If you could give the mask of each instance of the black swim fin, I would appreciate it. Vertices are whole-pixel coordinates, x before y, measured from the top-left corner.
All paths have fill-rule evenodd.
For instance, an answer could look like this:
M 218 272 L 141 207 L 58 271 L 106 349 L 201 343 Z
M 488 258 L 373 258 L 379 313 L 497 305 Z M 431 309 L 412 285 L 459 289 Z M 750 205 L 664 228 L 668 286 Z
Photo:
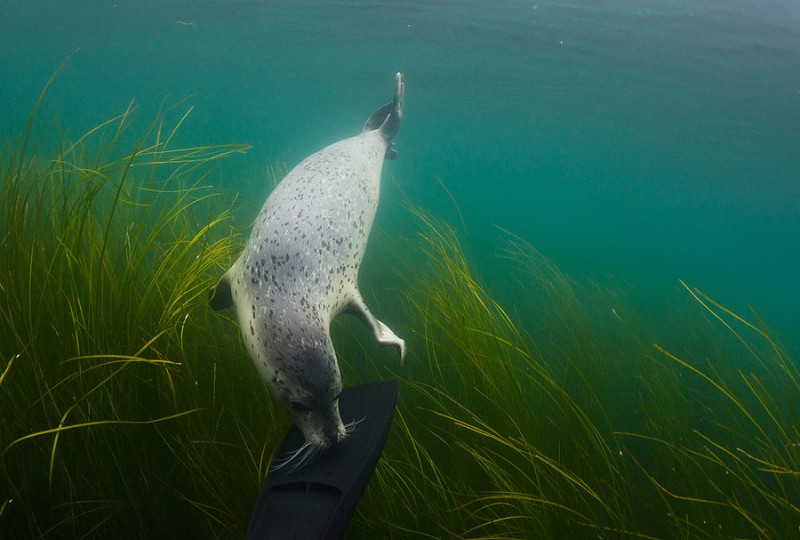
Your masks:
M 359 500 L 377 463 L 388 436 L 394 412 L 398 389 L 396 380 L 345 388 L 340 397 L 340 413 L 345 423 L 363 418 L 355 430 L 347 439 L 312 462 L 293 469 L 290 463 L 279 469 L 270 470 L 261 488 L 247 531 L 246 540 L 310 540 L 342 538 Z M 292 426 L 275 454 L 279 459 L 290 454 L 303 444 L 305 438 L 296 427 Z

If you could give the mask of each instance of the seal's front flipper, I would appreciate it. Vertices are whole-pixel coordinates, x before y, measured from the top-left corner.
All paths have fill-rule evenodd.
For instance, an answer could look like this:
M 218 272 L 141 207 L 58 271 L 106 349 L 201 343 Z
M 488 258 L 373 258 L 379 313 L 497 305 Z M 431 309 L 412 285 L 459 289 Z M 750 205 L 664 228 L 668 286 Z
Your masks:
M 401 366 L 405 361 L 405 341 L 394 334 L 391 329 L 372 315 L 368 308 L 359 294 L 355 294 L 350 303 L 345 310 L 348 313 L 357 317 L 370 329 L 378 343 L 385 346 L 393 346 L 398 348 L 401 359 Z
M 218 311 L 233 306 L 233 301 L 230 283 L 227 273 L 221 277 L 216 286 L 209 291 L 209 305 L 216 311 Z

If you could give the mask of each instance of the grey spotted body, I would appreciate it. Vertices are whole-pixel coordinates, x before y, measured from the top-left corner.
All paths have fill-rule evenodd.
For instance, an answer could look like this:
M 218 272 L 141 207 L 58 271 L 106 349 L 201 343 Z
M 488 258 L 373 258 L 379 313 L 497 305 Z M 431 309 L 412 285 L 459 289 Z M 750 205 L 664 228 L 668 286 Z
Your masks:
M 396 346 L 404 358 L 405 343 L 369 312 L 358 290 L 357 276 L 378 204 L 381 172 L 385 156 L 394 157 L 391 142 L 402 116 L 403 76 L 398 73 L 394 101 L 374 113 L 360 135 L 335 143 L 308 157 L 289 172 L 264 203 L 242 254 L 221 279 L 210 300 L 216 310 L 234 304 L 247 349 L 260 375 L 278 401 L 286 407 L 309 442 L 322 448 L 336 444 L 346 436 L 338 409 L 338 396 L 342 388 L 340 372 L 329 333 L 329 326 L 334 317 L 345 311 L 356 315 L 368 326 L 380 344 Z

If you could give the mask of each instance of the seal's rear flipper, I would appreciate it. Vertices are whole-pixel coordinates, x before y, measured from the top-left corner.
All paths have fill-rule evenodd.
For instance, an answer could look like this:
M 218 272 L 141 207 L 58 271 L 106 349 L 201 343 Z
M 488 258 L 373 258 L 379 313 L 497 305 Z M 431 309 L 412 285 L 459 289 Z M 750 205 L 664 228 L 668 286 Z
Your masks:
M 404 81 L 403 76 L 399 71 L 396 75 L 396 82 L 393 102 L 386 104 L 373 113 L 365 125 L 364 132 L 369 131 L 380 130 L 384 139 L 390 143 L 395 136 L 398 130 L 403 116 L 404 100 Z M 390 145 L 387 151 L 387 158 L 392 159 L 397 155 Z
M 233 306 L 233 301 L 229 279 L 226 273 L 221 277 L 216 286 L 209 291 L 209 303 L 212 308 L 217 311 Z
M 392 103 L 387 103 L 374 112 L 366 122 L 363 131 L 365 132 L 380 129 L 385 123 L 393 110 L 394 104 Z
M 398 388 L 396 380 L 345 388 L 340 397 L 340 412 L 345 423 L 358 422 L 357 428 L 341 443 L 310 463 L 296 468 L 284 467 L 270 470 L 259 494 L 247 531 L 246 540 L 287 539 L 338 539 L 342 537 L 381 454 L 389 432 L 394 412 Z M 290 454 L 305 442 L 302 434 L 293 424 L 274 456 L 280 457 Z

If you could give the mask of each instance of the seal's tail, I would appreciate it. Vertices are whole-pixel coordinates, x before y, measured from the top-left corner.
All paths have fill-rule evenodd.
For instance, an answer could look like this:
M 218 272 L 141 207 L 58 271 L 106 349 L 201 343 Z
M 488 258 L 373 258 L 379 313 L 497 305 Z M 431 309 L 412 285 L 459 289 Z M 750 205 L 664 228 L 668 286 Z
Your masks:
M 379 130 L 386 141 L 390 143 L 399 129 L 403 114 L 404 98 L 404 79 L 402 73 L 398 72 L 396 75 L 396 81 L 393 102 L 386 104 L 373 113 L 365 125 L 364 131 L 370 131 Z M 391 147 L 387 152 L 387 157 L 394 157 Z

